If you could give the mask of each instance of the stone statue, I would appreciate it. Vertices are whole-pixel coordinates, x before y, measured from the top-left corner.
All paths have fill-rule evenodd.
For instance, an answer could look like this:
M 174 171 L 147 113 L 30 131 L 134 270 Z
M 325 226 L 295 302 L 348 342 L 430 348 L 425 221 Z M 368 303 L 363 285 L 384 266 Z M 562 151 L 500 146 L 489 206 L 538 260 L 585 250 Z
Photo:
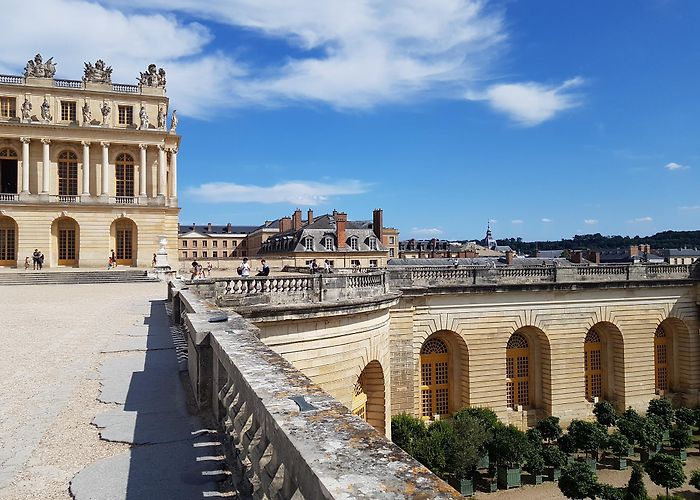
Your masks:
M 157 121 L 158 129 L 160 130 L 164 130 L 166 125 L 166 115 L 165 111 L 164 106 L 160 105 L 159 108 L 157 117 Z
M 41 106 L 41 117 L 43 121 L 47 123 L 51 121 L 52 119 L 50 112 L 50 106 L 46 98 L 44 98 L 44 100 Z
M 165 87 L 165 71 L 163 68 L 157 69 L 157 66 L 154 64 L 150 64 L 145 72 L 141 72 L 138 81 L 141 86 L 154 87 Z
M 173 112 L 171 118 L 171 123 L 169 132 L 171 133 L 175 133 L 178 122 L 177 113 L 176 115 L 176 110 L 173 110 Z
M 44 63 L 41 54 L 36 54 L 33 60 L 30 59 L 25 67 L 24 77 L 49 78 L 53 78 L 56 70 L 56 65 L 53 61 L 53 56 Z
M 22 118 L 24 121 L 28 121 L 31 119 L 31 115 L 32 105 L 28 98 L 25 97 L 25 99 L 21 107 L 22 114 Z
M 83 82 L 100 83 L 111 84 L 112 67 L 106 65 L 105 61 L 98 59 L 94 66 L 90 63 L 85 63 Z
M 100 108 L 103 118 L 103 125 L 107 124 L 107 121 L 109 116 L 111 112 L 111 108 L 110 107 L 106 101 L 102 101 L 104 102 Z
M 82 107 L 83 120 L 83 124 L 85 125 L 89 125 L 92 119 L 92 117 L 90 107 L 88 102 L 87 101 L 83 104 L 85 105 Z
M 149 120 L 147 112 L 144 105 L 142 105 L 140 111 L 139 115 L 140 119 L 140 130 L 144 130 L 148 129 L 149 124 Z

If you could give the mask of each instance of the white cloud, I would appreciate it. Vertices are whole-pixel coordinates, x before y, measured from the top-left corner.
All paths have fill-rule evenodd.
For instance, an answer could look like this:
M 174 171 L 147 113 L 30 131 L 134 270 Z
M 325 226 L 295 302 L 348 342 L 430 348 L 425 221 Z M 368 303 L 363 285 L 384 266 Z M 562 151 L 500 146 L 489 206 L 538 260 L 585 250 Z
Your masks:
M 510 222 L 513 224 L 522 224 L 524 221 L 521 219 L 515 219 Z
M 690 168 L 690 166 L 680 164 L 673 162 L 669 162 L 671 163 L 668 163 L 663 167 L 670 171 L 683 170 L 691 169 Z
M 546 218 L 542 218 L 541 221 L 543 223 L 549 223 L 553 222 L 552 219 Z
M 694 205 L 690 206 L 685 206 L 677 207 L 681 210 L 686 211 L 691 211 L 700 210 L 700 205 Z
M 598 220 L 596 219 L 585 219 L 584 222 L 585 224 L 590 225 L 594 225 L 598 224 Z
M 497 224 L 498 222 L 498 220 L 494 219 L 489 219 L 488 222 L 492 224 Z
M 443 234 L 444 232 L 443 230 L 437 227 L 422 228 L 415 227 L 411 229 L 411 234 L 418 236 L 423 236 L 436 237 Z
M 653 218 L 649 216 L 643 216 L 645 217 L 640 217 L 633 219 L 627 222 L 634 223 L 641 223 L 652 222 L 653 220 Z
M 327 202 L 332 196 L 352 195 L 365 193 L 368 189 L 368 185 L 356 180 L 349 180 L 328 183 L 309 181 L 290 181 L 269 186 L 242 185 L 233 183 L 219 182 L 205 183 L 187 190 L 188 194 L 203 202 L 214 203 L 284 203 L 300 205 L 317 205 Z
M 506 114 L 516 123 L 523 126 L 535 126 L 553 118 L 561 112 L 580 105 L 579 96 L 570 91 L 583 84 L 584 80 L 580 77 L 575 77 L 555 86 L 550 86 L 534 82 L 499 84 L 493 85 L 482 92 L 468 92 L 466 98 L 472 100 L 486 100 L 492 108 Z

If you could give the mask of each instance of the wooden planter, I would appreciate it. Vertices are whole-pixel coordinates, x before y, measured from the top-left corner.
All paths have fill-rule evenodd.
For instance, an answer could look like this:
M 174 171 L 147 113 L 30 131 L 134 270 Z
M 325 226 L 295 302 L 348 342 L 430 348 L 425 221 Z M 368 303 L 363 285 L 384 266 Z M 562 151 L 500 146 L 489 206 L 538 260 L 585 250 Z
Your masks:
M 546 474 L 547 480 L 552 481 L 558 481 L 561 475 L 561 468 L 553 467 L 550 466 L 546 468 Z
M 657 449 L 645 450 L 647 449 L 642 449 L 640 453 L 640 457 L 642 462 L 646 462 L 647 461 L 655 455 L 656 455 L 658 451 Z
M 613 459 L 613 463 L 616 470 L 626 470 L 627 468 L 627 457 L 616 457 Z
M 635 449 L 634 445 L 630 445 L 628 449 L 628 454 L 627 452 L 628 457 L 635 455 Z
M 485 454 L 485 455 L 481 457 L 477 465 L 478 470 L 479 469 L 488 469 L 490 464 L 489 454 Z
M 530 474 L 530 480 L 531 484 L 533 484 L 538 485 L 543 483 L 545 477 L 544 474 Z
M 449 483 L 452 487 L 459 491 L 461 495 L 466 497 L 470 497 L 474 495 L 474 483 L 473 479 L 462 479 L 458 480 L 454 478 L 450 478 Z
M 669 441 L 670 437 L 670 431 L 668 430 L 664 430 L 662 434 L 662 441 L 667 442 Z
M 673 450 L 673 456 L 677 457 L 678 458 L 683 462 L 685 463 L 687 459 L 687 452 L 684 448 L 680 450 Z
M 522 486 L 521 485 L 521 468 L 514 468 L 500 467 L 499 465 L 497 473 L 498 481 L 498 486 L 502 488 L 508 489 Z
M 482 491 L 490 493 L 496 492 L 498 489 L 498 485 L 496 479 L 491 477 L 481 477 L 477 483 L 478 488 Z
M 593 458 L 584 458 L 579 461 L 586 463 L 593 472 L 596 472 L 597 467 L 597 463 L 595 459 Z

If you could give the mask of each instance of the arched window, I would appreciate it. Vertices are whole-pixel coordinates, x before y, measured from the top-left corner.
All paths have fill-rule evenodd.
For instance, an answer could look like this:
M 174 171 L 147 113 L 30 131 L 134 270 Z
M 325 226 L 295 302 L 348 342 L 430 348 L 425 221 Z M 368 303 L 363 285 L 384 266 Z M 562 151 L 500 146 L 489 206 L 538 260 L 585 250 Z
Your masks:
M 10 160 L 19 158 L 18 157 L 17 152 L 14 150 L 10 148 L 5 148 L 1 150 L 0 151 L 0 160 L 5 160 L 10 159 Z
M 77 196 L 78 186 L 78 159 L 76 154 L 71 151 L 62 151 L 58 157 L 58 186 L 59 190 L 58 194 L 61 196 Z
M 334 249 L 334 241 L 332 237 L 328 236 L 327 235 L 324 239 L 324 248 L 329 251 L 333 251 Z
M 134 160 L 132 156 L 126 153 L 122 153 L 117 156 L 115 163 L 116 189 L 116 197 L 134 197 Z
M 507 406 L 514 409 L 518 406 L 528 407 L 530 403 L 530 380 L 529 357 L 529 346 L 526 338 L 522 335 L 518 333 L 514 333 L 510 338 L 507 345 L 506 354 L 506 384 Z
M 449 382 L 448 378 L 449 368 L 449 352 L 446 344 L 438 338 L 431 338 L 425 342 L 421 350 L 420 361 L 421 373 L 421 417 L 426 418 L 431 418 L 435 415 L 443 416 L 449 414 Z
M 660 394 L 669 390 L 668 338 L 666 332 L 662 326 L 659 326 L 655 332 L 654 343 L 654 350 L 655 356 L 654 360 L 655 366 L 655 390 L 656 394 Z
M 358 238 L 354 236 L 349 239 L 349 245 L 351 250 L 357 250 L 358 248 Z
M 603 392 L 603 377 L 602 346 L 601 339 L 596 331 L 591 328 L 586 337 L 584 343 L 584 361 L 585 383 L 585 396 L 587 400 L 593 402 L 596 397 L 601 399 Z
M 17 262 L 16 249 L 17 238 L 16 227 L 14 220 L 8 217 L 0 217 L 0 265 L 6 266 L 10 265 L 14 266 Z

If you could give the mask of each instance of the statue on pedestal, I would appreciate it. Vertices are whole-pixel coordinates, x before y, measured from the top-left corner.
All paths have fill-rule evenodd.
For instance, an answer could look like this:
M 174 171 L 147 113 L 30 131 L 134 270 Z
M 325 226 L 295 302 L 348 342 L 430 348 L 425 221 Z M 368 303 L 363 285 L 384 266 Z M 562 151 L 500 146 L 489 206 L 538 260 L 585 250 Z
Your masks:
M 89 125 L 92 119 L 91 111 L 90 108 L 89 104 L 86 100 L 82 108 L 83 120 L 83 124 L 85 125 Z
M 113 69 L 102 60 L 98 59 L 94 65 L 91 63 L 85 63 L 83 82 L 111 84 L 111 76 Z
M 178 122 L 177 113 L 176 115 L 176 110 L 173 110 L 173 112 L 171 118 L 171 123 L 169 132 L 171 133 L 175 133 Z
M 102 101 L 104 102 L 100 108 L 103 118 L 103 125 L 106 125 L 107 123 L 108 118 L 111 112 L 111 108 L 110 107 L 106 101 Z
M 28 98 L 25 97 L 25 99 L 21 107 L 22 119 L 22 120 L 27 122 L 31 120 L 31 115 L 32 105 Z
M 44 98 L 44 100 L 41 106 L 41 116 L 42 120 L 46 123 L 49 123 L 52 119 L 52 117 L 50 113 L 50 106 L 46 98 Z
M 157 69 L 157 66 L 154 64 L 150 64 L 145 72 L 141 72 L 138 80 L 140 85 L 147 87 L 165 87 L 166 80 L 165 79 L 165 71 L 163 68 Z
M 53 61 L 53 57 L 49 58 L 44 64 L 41 54 L 36 54 L 33 60 L 30 59 L 25 67 L 24 77 L 47 78 L 53 78 L 56 70 L 56 65 Z
M 149 123 L 149 119 L 144 105 L 142 105 L 140 111 L 139 115 L 140 119 L 140 130 L 144 130 L 148 129 Z

